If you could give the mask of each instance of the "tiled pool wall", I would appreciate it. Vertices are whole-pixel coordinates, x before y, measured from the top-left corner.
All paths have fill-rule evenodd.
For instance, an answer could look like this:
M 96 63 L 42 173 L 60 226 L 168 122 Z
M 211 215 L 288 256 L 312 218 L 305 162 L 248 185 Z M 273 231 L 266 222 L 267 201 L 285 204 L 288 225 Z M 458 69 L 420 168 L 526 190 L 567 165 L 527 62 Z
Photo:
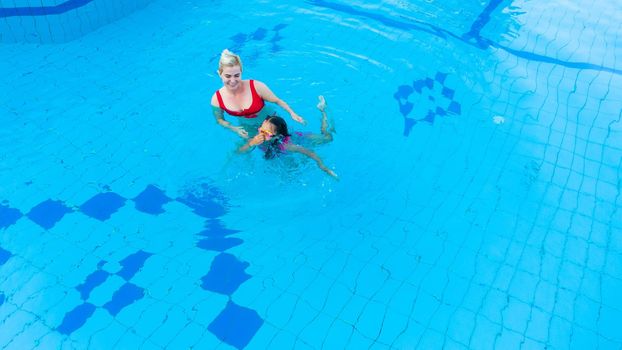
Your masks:
M 9 349 L 32 343 L 49 344 L 133 347 L 144 344 L 182 348 L 198 344 L 207 348 L 219 346 L 218 340 L 238 348 L 314 346 L 362 348 L 387 344 L 399 349 L 416 343 L 422 348 L 442 348 L 441 343 L 458 348 L 591 348 L 619 348 L 622 341 L 617 327 L 620 314 L 620 218 L 621 100 L 615 93 L 622 87 L 614 51 L 604 50 L 598 60 L 589 54 L 615 41 L 615 30 L 600 36 L 573 24 L 579 13 L 569 12 L 560 18 L 541 15 L 556 8 L 528 1 L 524 22 L 551 30 L 539 36 L 537 48 L 533 48 L 531 35 L 542 30 L 524 25 L 511 41 L 501 37 L 509 21 L 500 14 L 508 4 L 493 0 L 472 16 L 473 24 L 449 31 L 454 22 L 431 26 L 333 2 L 310 1 L 328 13 L 375 21 L 405 32 L 422 32 L 460 44 L 466 43 L 476 59 L 491 59 L 478 83 L 462 82 L 455 70 L 422 63 L 424 72 L 398 77 L 383 98 L 393 109 L 396 139 L 441 151 L 420 153 L 426 162 L 386 192 L 407 194 L 390 196 L 360 184 L 360 201 L 345 201 L 337 229 L 307 238 L 288 229 L 277 236 L 243 228 L 243 213 L 235 225 L 222 223 L 220 205 L 207 201 L 210 211 L 196 210 L 197 200 L 154 181 L 129 191 L 115 181 L 105 181 L 101 191 L 82 190 L 74 196 L 42 193 L 62 190 L 51 185 L 21 204 L 19 194 L 5 196 L 12 202 L 0 204 L 0 225 L 10 245 L 0 245 L 0 267 L 13 273 L 0 292 L 2 327 L 22 330 L 0 339 Z M 262 41 L 271 53 L 286 45 L 291 32 L 278 21 L 222 39 L 250 61 L 252 50 Z M 83 158 L 76 160 L 50 155 L 55 160 L 78 164 L 75 173 L 84 171 L 87 157 L 119 158 L 126 153 L 113 153 L 106 143 L 101 149 L 78 147 L 69 150 Z M 148 125 L 143 115 L 141 122 L 102 140 L 143 140 L 135 133 L 169 135 Z M 125 162 L 120 182 L 133 182 L 136 169 L 145 169 L 143 153 Z M 469 134 L 452 143 L 440 136 L 452 122 Z M 64 129 L 53 136 L 79 146 L 86 129 L 81 128 L 73 135 Z M 191 123 L 167 121 L 166 129 L 180 129 L 187 138 Z M 41 132 L 36 141 L 50 135 L 51 124 L 35 119 Z M 574 46 L 591 42 L 593 50 L 579 50 Z M 238 320 L 239 337 L 227 333 Z M 62 252 L 72 248 L 81 253 L 69 258 Z M 42 187 L 42 175 L 26 188 Z M 161 116 L 161 103 L 152 110 L 154 118 Z M 224 271 L 234 271 L 230 280 L 220 278 Z M 53 306 L 40 311 L 44 299 Z M 413 157 L 413 147 L 400 156 Z M 59 181 L 72 192 L 80 189 Z M 146 78 L 135 85 L 154 84 Z M 103 109 L 107 117 L 118 109 Z M 355 231 L 366 238 L 352 240 Z M 90 174 L 78 174 L 84 183 Z M 345 127 L 338 136 L 348 138 Z M 45 178 L 57 174 L 45 170 Z M 454 145 L 457 152 L 444 152 Z M 122 143 L 122 152 L 132 152 Z M 445 160 L 439 154 L 455 155 Z M 69 267 L 73 273 L 60 276 Z M 378 315 L 386 312 L 380 325 Z M 19 181 L 32 179 L 24 174 Z
M 135 0 L 131 1 L 115 0 L 0 0 L 0 43 L 60 43 L 73 40 L 144 7 L 154 0 Z

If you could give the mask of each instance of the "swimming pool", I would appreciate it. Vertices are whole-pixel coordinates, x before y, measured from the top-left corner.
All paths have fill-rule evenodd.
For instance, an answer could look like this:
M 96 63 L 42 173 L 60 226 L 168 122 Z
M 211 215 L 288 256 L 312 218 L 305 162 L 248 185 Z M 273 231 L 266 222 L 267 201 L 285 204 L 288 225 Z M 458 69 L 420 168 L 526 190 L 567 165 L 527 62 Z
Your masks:
M 620 208 L 622 125 L 620 7 L 614 4 L 490 0 L 480 3 L 378 1 L 368 2 L 310 0 L 294 2 L 142 1 L 133 8 L 106 1 L 1 1 L 0 5 L 1 109 L 0 197 L 0 343 L 3 349 L 54 348 L 188 348 L 211 349 L 319 348 L 620 349 L 622 338 L 618 325 L 622 317 L 622 215 Z M 214 123 L 208 99 L 221 84 L 216 74 L 218 54 L 225 47 L 243 57 L 246 77 L 262 80 L 310 122 L 307 126 L 290 125 L 300 131 L 319 131 L 318 95 L 325 95 L 336 129 L 335 141 L 315 150 L 342 178 L 335 181 L 299 157 L 265 161 L 259 153 L 235 155 L 236 137 Z

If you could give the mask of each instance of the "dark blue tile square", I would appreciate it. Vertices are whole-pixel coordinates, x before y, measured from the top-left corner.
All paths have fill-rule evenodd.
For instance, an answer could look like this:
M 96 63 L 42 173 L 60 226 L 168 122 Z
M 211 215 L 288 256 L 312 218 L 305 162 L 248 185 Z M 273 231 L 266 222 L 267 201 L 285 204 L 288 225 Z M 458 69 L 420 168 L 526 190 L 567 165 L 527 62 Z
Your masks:
M 78 306 L 71 311 L 66 314 L 61 324 L 57 329 L 57 331 L 63 334 L 68 335 L 83 326 L 86 322 L 92 315 L 96 308 L 95 306 L 89 303 L 85 303 Z
M 101 270 L 97 270 L 92 273 L 86 278 L 84 283 L 77 286 L 76 288 L 80 293 L 82 299 L 86 301 L 89 297 L 92 290 L 98 286 L 104 283 L 111 274 L 106 271 Z
M 134 198 L 135 206 L 137 210 L 150 214 L 156 215 L 160 214 L 164 212 L 163 205 L 173 200 L 166 196 L 162 190 L 152 185 L 148 185 L 144 191 Z
M 58 221 L 60 221 L 65 214 L 72 212 L 72 209 L 68 208 L 62 201 L 55 201 L 48 199 L 31 209 L 27 216 L 29 219 L 45 229 L 49 229 L 53 227 Z
M 442 91 L 442 95 L 446 97 L 451 100 L 453 100 L 455 92 L 455 91 L 449 88 L 443 87 Z
M 140 299 L 144 297 L 144 289 L 130 283 L 126 283 L 118 290 L 114 293 L 111 300 L 103 306 L 112 316 L 116 316 L 120 311 L 129 305 Z
M 207 218 L 213 218 L 221 216 L 226 213 L 227 209 L 226 210 L 227 199 L 225 198 L 223 193 L 207 184 L 200 184 L 198 188 L 187 192 L 182 196 L 176 199 L 179 202 L 191 208 L 195 214 Z
M 404 118 L 404 130 L 403 134 L 405 137 L 409 136 L 409 135 L 412 130 L 412 129 L 417 122 L 417 120 L 410 118 Z
M 14 224 L 16 221 L 24 215 L 17 209 L 1 204 L 0 205 L 0 228 L 6 228 Z
M 6 263 L 8 260 L 12 255 L 9 251 L 5 250 L 4 249 L 0 247 L 0 266 Z
M 425 85 L 431 90 L 433 89 L 434 85 L 434 80 L 430 78 L 426 78 L 425 81 Z
M 239 230 L 234 230 L 226 228 L 219 219 L 208 219 L 205 223 L 205 230 L 201 231 L 198 235 L 202 236 L 211 237 L 223 237 L 240 232 Z
M 247 39 L 248 36 L 246 34 L 242 33 L 239 33 L 233 36 L 229 38 L 235 42 L 235 43 L 240 44 L 244 43 Z
M 447 74 L 445 73 L 437 72 L 435 76 L 435 80 L 440 83 L 443 84 L 444 84 L 445 80 L 447 76 Z
M 251 34 L 252 39 L 255 40 L 260 41 L 266 38 L 267 34 L 267 30 L 264 28 L 259 27 L 253 34 Z
M 428 111 L 428 113 L 422 120 L 427 122 L 431 124 L 433 124 L 435 119 L 435 113 L 431 111 Z
M 243 307 L 237 305 L 230 300 L 223 311 L 209 324 L 208 329 L 213 334 L 222 341 L 238 349 L 243 349 L 252 339 L 264 322 L 256 311 Z
M 208 238 L 200 240 L 197 244 L 197 248 L 198 247 L 202 249 L 214 251 L 218 251 L 222 252 L 228 249 L 240 245 L 244 241 L 238 238 L 222 237 L 214 237 L 212 238 Z
M 4 303 L 5 299 L 6 299 L 4 293 L 0 292 L 0 306 Z
M 207 290 L 226 295 L 231 295 L 243 283 L 252 277 L 246 273 L 245 270 L 249 265 L 248 263 L 239 261 L 235 256 L 226 253 L 222 253 L 215 257 L 211 265 L 210 270 L 202 279 L 202 288 Z
M 110 216 L 125 204 L 126 199 L 113 192 L 107 192 L 98 194 L 80 206 L 80 211 L 90 217 L 103 221 L 108 220 Z
M 123 259 L 120 263 L 123 267 L 117 274 L 119 276 L 123 278 L 127 281 L 129 280 L 143 267 L 144 263 L 152 254 L 141 250 L 130 255 Z
M 448 109 L 448 111 L 453 113 L 456 114 L 460 114 L 461 112 L 461 108 L 460 104 L 454 101 L 452 101 L 449 106 Z
M 426 81 L 424 80 L 415 80 L 413 83 L 413 87 L 415 91 L 417 91 L 420 95 L 422 92 L 422 88 L 426 85 Z

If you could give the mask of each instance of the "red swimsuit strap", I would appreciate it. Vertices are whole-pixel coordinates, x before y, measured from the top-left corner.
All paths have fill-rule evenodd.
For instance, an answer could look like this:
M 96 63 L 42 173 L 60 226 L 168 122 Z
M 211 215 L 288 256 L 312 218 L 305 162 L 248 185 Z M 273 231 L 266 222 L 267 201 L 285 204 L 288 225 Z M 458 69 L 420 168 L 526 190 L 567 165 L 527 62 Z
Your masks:
M 248 109 L 244 109 L 241 111 L 234 111 L 230 110 L 225 106 L 224 101 L 221 94 L 219 90 L 216 91 L 216 94 L 219 105 L 219 107 L 225 111 L 229 114 L 234 116 L 238 116 L 248 118 L 255 118 L 258 112 L 263 108 L 265 103 L 261 97 L 258 93 L 255 88 L 254 81 L 250 79 L 249 83 L 251 92 L 251 104 Z
M 219 90 L 217 90 L 216 93 L 217 98 L 219 105 L 219 107 L 229 113 L 230 112 L 226 107 L 223 100 Z

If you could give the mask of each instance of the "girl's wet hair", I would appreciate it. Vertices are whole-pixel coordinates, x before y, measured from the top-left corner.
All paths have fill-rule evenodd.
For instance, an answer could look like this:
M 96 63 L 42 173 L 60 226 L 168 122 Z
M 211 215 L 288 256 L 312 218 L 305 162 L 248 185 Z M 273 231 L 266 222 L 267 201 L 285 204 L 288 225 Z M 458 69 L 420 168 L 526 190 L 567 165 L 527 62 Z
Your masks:
M 264 154 L 264 158 L 269 159 L 274 158 L 277 154 L 282 153 L 282 146 L 281 146 L 283 139 L 290 136 L 287 125 L 284 119 L 275 114 L 267 116 L 265 120 L 269 122 L 275 126 L 276 136 L 271 139 L 268 143 Z

